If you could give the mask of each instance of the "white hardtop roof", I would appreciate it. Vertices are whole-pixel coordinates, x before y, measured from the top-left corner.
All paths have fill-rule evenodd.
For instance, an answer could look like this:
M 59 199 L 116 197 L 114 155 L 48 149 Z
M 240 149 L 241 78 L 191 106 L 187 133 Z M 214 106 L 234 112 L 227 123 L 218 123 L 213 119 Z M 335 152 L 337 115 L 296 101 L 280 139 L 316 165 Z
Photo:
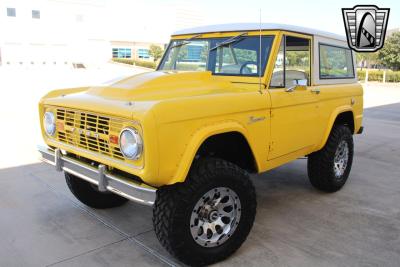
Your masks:
M 260 23 L 229 23 L 231 24 L 226 24 L 210 25 L 191 28 L 179 30 L 171 34 L 174 36 L 178 35 L 208 33 L 219 32 L 247 31 L 254 31 L 260 29 Z M 282 30 L 312 35 L 316 35 L 333 39 L 344 41 L 347 39 L 344 36 L 314 29 L 296 26 L 283 24 L 265 23 L 261 23 L 261 30 Z

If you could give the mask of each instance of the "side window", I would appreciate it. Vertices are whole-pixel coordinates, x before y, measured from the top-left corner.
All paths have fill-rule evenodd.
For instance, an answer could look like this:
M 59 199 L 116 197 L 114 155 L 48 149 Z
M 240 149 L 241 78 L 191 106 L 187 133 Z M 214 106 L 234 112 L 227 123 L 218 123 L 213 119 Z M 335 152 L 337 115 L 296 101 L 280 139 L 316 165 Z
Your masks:
M 216 51 L 215 62 L 213 69 L 214 74 L 246 76 L 259 76 L 259 71 L 260 59 L 259 55 L 260 45 L 260 37 L 256 36 L 252 37 L 243 37 L 239 40 L 229 45 L 219 47 L 211 52 Z M 273 39 L 269 36 L 263 36 L 261 39 L 261 72 L 264 70 Z M 220 42 L 226 41 L 224 39 Z
M 283 38 L 281 42 L 280 47 L 275 64 L 273 72 L 270 83 L 270 87 L 279 88 L 283 88 L 285 87 L 284 78 L 284 54 L 285 38 Z
M 305 85 L 309 85 L 310 79 L 310 40 L 302 38 L 288 36 L 286 37 L 285 66 L 285 86 L 289 87 L 295 84 Z
M 274 88 L 278 88 L 289 87 L 296 84 L 303 85 L 310 85 L 310 40 L 308 39 L 290 36 L 285 36 L 282 41 L 278 54 L 270 84 L 270 87 Z
M 350 49 L 341 47 L 331 46 L 332 45 L 319 44 L 320 70 L 320 79 L 331 79 L 350 78 L 354 78 L 354 71 L 352 53 Z

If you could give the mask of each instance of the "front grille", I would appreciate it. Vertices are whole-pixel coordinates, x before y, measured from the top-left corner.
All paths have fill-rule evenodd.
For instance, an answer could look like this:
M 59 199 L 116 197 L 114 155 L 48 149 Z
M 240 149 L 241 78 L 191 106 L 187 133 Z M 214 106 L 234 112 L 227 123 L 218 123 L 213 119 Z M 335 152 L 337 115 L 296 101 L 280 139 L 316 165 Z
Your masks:
M 89 113 L 85 111 L 72 110 L 61 108 L 56 108 L 57 136 L 58 141 L 77 147 L 78 147 L 105 155 L 115 159 L 124 160 L 124 158 L 119 148 L 119 144 L 114 144 L 109 142 L 110 135 L 118 136 L 123 126 L 123 122 L 120 120 L 101 115 Z

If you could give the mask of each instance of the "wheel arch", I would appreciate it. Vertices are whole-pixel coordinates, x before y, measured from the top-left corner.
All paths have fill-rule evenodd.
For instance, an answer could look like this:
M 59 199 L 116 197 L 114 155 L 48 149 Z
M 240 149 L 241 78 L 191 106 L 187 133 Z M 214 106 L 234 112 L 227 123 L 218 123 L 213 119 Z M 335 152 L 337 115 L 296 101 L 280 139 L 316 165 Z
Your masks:
M 260 168 L 260 163 L 254 152 L 254 148 L 249 140 L 247 129 L 239 123 L 232 121 L 206 126 L 196 131 L 192 136 L 190 141 L 185 150 L 177 170 L 173 178 L 169 182 L 168 184 L 173 184 L 179 182 L 184 182 L 193 163 L 196 159 L 196 157 L 205 156 L 208 148 L 213 147 L 220 147 L 222 143 L 223 145 L 231 144 L 235 141 L 239 141 L 239 147 L 245 151 L 245 155 L 251 157 L 251 160 L 242 163 L 237 161 L 232 162 L 238 165 L 238 166 L 251 172 L 257 172 Z M 221 157 L 221 152 L 216 155 L 212 155 L 215 157 L 219 157 L 226 160 L 233 159 L 228 157 Z
M 326 143 L 328 139 L 334 125 L 336 124 L 340 124 L 348 126 L 353 134 L 355 133 L 355 120 L 354 113 L 351 107 L 347 106 L 341 106 L 343 107 L 339 107 L 330 115 L 328 126 L 324 133 L 321 143 L 317 149 L 318 150 L 320 150 Z

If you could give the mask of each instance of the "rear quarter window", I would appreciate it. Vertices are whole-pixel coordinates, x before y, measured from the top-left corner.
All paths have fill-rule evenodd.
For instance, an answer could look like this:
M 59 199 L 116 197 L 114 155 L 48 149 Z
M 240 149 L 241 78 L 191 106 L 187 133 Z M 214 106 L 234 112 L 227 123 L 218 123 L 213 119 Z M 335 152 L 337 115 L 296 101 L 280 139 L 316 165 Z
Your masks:
M 338 79 L 355 78 L 354 70 L 352 53 L 350 49 L 348 48 L 324 44 L 319 44 L 319 69 L 320 79 Z

